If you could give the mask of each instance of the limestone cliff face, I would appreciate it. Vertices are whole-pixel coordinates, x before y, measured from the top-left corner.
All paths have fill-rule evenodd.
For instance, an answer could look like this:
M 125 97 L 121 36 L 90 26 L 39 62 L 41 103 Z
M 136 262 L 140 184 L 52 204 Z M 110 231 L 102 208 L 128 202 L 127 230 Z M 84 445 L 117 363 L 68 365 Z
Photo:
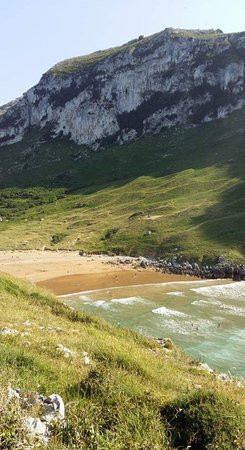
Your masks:
M 62 134 L 68 136 L 78 144 L 84 144 L 94 148 L 101 147 L 113 142 L 122 143 L 148 133 L 158 133 L 165 127 L 169 127 L 179 124 L 196 125 L 203 122 L 226 116 L 235 109 L 245 106 L 245 33 L 224 34 L 220 31 L 195 31 L 167 29 L 162 32 L 147 38 L 133 41 L 121 47 L 80 58 L 76 58 L 62 62 L 43 75 L 39 83 L 20 98 L 0 108 L 0 145 L 7 145 L 21 140 L 28 129 L 33 126 L 40 127 L 48 126 L 53 137 Z

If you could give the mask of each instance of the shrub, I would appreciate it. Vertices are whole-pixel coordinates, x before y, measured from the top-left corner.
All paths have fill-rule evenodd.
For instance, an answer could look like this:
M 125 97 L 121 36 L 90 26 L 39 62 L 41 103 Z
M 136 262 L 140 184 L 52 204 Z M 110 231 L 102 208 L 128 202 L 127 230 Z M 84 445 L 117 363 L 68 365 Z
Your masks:
M 193 450 L 241 450 L 245 444 L 245 415 L 243 410 L 235 403 L 222 395 L 212 391 L 199 391 L 191 395 L 186 396 L 168 405 L 161 410 L 162 417 L 168 423 L 170 439 L 172 446 L 176 449 L 185 448 L 189 448 Z
M 62 241 L 67 235 L 67 233 L 56 233 L 58 234 L 54 234 L 51 238 L 51 242 L 52 244 L 56 244 Z

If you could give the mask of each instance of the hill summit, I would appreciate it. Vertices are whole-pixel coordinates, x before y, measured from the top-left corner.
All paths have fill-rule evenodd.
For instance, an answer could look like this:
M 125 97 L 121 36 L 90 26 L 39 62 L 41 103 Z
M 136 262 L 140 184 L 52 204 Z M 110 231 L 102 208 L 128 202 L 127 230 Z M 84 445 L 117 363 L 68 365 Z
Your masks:
M 96 149 L 112 143 L 122 144 L 149 133 L 156 134 L 165 128 L 180 125 L 195 125 L 229 115 L 232 111 L 245 106 L 244 85 L 245 33 L 224 34 L 221 30 L 184 30 L 168 28 L 163 31 L 146 38 L 142 36 L 122 46 L 67 60 L 57 64 L 43 75 L 39 83 L 20 98 L 0 108 L 0 145 L 10 144 L 22 140 L 25 133 L 30 127 L 48 128 L 52 136 L 67 136 L 78 144 L 83 144 Z

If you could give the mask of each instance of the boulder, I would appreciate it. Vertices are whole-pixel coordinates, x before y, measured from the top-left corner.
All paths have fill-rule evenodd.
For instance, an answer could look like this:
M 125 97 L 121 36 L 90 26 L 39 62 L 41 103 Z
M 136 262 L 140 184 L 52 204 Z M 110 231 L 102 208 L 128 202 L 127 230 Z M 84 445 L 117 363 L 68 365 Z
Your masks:
M 48 429 L 48 427 L 46 423 L 42 421 L 38 418 L 31 417 L 27 417 L 25 421 L 25 424 L 27 429 L 34 438 L 39 438 L 43 443 L 43 444 L 47 445 L 49 441 L 50 433 Z
M 73 351 L 69 349 L 61 344 L 57 344 L 59 345 L 56 348 L 56 350 L 62 354 L 66 358 L 71 358 L 76 356 L 76 352 Z
M 8 397 L 9 401 L 14 399 L 19 401 L 21 406 L 25 410 L 29 409 L 38 405 L 41 407 L 41 412 L 40 417 L 34 417 L 30 416 L 26 417 L 25 422 L 26 427 L 30 434 L 35 438 L 41 441 L 44 445 L 48 444 L 51 434 L 51 428 L 54 421 L 64 425 L 65 423 L 65 408 L 63 400 L 58 394 L 52 394 L 46 398 L 43 396 L 36 393 L 31 392 L 27 392 L 19 389 L 12 389 L 10 386 L 8 389 Z
M 11 328 L 5 327 L 0 330 L 0 335 L 5 336 L 15 335 L 19 334 L 17 330 Z
M 54 420 L 63 422 L 65 418 L 65 408 L 64 403 L 61 397 L 57 394 L 53 394 L 48 397 L 44 399 L 42 406 L 42 420 L 46 422 L 46 423 L 50 423 Z

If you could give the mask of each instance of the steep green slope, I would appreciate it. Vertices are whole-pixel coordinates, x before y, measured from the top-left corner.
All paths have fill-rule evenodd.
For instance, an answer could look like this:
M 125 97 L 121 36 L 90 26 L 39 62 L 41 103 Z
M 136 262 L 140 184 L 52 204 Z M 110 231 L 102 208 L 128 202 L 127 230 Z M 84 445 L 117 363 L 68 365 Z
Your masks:
M 229 118 L 212 122 L 195 128 L 170 130 L 160 135 L 146 137 L 124 146 L 110 146 L 98 153 L 63 139 L 51 140 L 46 129 L 40 136 L 34 129 L 21 143 L 1 148 L 0 155 L 0 201 L 0 216 L 4 219 L 0 224 L 0 249 L 15 248 L 21 249 L 49 247 L 54 248 L 81 249 L 85 251 L 109 251 L 117 253 L 169 256 L 175 254 L 201 259 L 217 257 L 222 254 L 236 260 L 243 260 L 245 252 L 244 230 L 245 224 L 245 189 L 244 178 L 245 156 L 244 109 L 232 114 Z
M 72 311 L 52 296 L 31 285 L 2 275 L 0 279 L 0 304 L 1 310 L 0 331 L 6 327 L 16 330 L 16 335 L 0 335 L 0 449 L 24 448 L 21 444 L 23 434 L 19 415 L 4 403 L 7 386 L 17 387 L 21 389 L 46 395 L 55 392 L 63 397 L 66 407 L 66 430 L 56 428 L 49 448 L 55 450 L 68 448 L 106 450 L 110 449 L 159 450 L 178 448 L 186 448 L 188 444 L 194 449 L 241 449 L 245 437 L 244 396 L 245 390 L 234 382 L 223 383 L 214 375 L 198 369 L 196 362 L 189 359 L 176 348 L 167 352 L 155 342 L 119 327 L 114 327 L 98 319 Z M 57 349 L 60 343 L 77 354 L 67 359 Z M 87 351 L 92 361 L 92 366 L 84 365 L 83 351 Z M 31 414 L 25 409 L 24 414 Z

